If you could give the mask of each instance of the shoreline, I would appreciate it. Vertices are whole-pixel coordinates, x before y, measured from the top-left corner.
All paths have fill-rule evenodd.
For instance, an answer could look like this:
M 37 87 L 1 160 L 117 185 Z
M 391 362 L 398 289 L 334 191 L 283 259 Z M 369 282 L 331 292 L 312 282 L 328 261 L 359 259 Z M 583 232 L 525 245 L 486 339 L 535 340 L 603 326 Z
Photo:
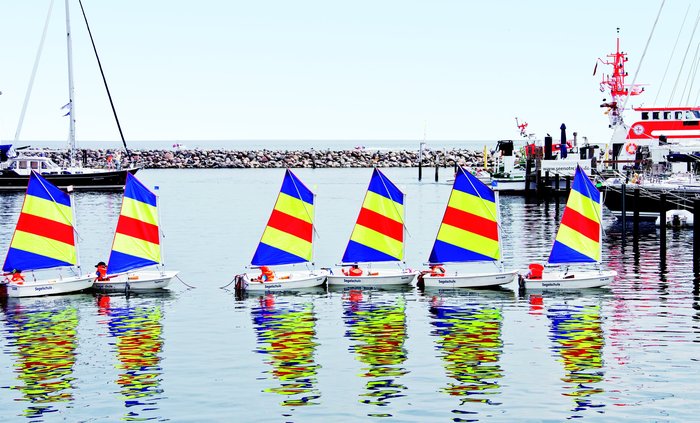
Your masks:
M 131 160 L 127 160 L 124 153 L 101 149 L 81 149 L 76 152 L 76 159 L 86 167 L 114 167 L 118 161 L 123 168 L 130 163 L 146 169 L 200 169 L 223 168 L 356 168 L 375 167 L 418 167 L 418 151 L 401 149 L 397 150 L 372 150 L 368 149 L 340 150 L 266 150 L 191 149 L 181 150 L 151 149 L 147 150 L 131 150 Z M 459 164 L 470 167 L 484 167 L 484 152 L 465 149 L 454 149 L 444 151 L 424 150 L 422 163 L 424 167 L 435 166 L 452 166 Z M 58 164 L 69 162 L 69 152 L 61 150 L 47 150 L 45 154 Z M 489 166 L 493 164 L 491 152 L 487 152 L 487 161 Z

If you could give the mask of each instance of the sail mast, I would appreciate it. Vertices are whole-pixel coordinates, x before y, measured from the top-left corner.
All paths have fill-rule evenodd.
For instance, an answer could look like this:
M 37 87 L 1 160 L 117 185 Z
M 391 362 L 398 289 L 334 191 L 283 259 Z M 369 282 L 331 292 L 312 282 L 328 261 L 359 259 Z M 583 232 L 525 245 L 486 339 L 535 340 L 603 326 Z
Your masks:
M 75 117 L 74 94 L 73 69 L 72 50 L 72 42 L 70 22 L 69 4 L 69 0 L 65 0 L 66 23 L 67 43 L 68 82 L 69 92 L 68 114 L 69 120 L 69 136 L 70 158 L 71 167 L 75 165 Z
M 73 193 L 73 186 L 69 186 L 67 189 L 70 200 L 71 207 L 73 231 L 75 240 L 76 263 L 76 267 L 78 271 L 78 275 L 82 277 L 82 270 L 80 258 L 80 254 L 79 247 L 80 237 L 77 229 L 76 208 L 75 197 Z

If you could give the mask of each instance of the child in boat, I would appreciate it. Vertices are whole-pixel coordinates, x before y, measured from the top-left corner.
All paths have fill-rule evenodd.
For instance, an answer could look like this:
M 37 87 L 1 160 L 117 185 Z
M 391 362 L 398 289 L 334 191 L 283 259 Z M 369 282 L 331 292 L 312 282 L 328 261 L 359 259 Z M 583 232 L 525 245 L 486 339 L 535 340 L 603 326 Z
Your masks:
M 343 274 L 346 276 L 362 276 L 363 272 L 363 270 L 359 268 L 358 264 L 353 264 L 348 270 L 344 269 L 343 270 Z
M 111 278 L 106 277 L 107 272 L 107 268 L 105 263 L 101 260 L 96 266 L 95 264 L 96 270 L 96 280 L 99 281 L 107 281 Z
M 430 269 L 430 276 L 445 276 L 445 269 L 443 265 L 441 264 L 433 264 Z
M 25 279 L 23 275 L 21 274 L 21 270 L 17 269 L 15 269 L 12 271 L 11 282 L 21 282 L 25 281 Z
M 267 266 L 261 266 L 260 268 L 261 274 L 256 278 L 260 281 L 270 281 L 274 280 L 275 276 L 274 272 Z

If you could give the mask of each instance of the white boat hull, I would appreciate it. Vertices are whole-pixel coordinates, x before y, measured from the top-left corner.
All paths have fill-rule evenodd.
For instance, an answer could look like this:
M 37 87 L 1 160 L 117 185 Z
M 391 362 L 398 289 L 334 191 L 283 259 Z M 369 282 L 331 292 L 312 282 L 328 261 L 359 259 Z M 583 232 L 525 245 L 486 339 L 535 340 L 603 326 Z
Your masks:
M 386 286 L 407 285 L 411 284 L 419 272 L 417 271 L 404 271 L 397 269 L 371 269 L 371 274 L 367 274 L 360 276 L 354 276 L 344 275 L 341 269 L 335 269 L 327 278 L 329 285 L 344 286 Z
M 109 281 L 95 281 L 93 275 L 93 282 L 92 287 L 96 290 L 102 292 L 125 292 L 123 291 L 136 292 L 151 291 L 165 288 L 169 285 L 171 281 L 179 272 L 175 271 L 140 270 L 110 277 Z
M 666 211 L 666 227 L 671 228 L 690 227 L 694 226 L 694 217 L 693 213 L 687 210 L 681 210 L 670 210 Z M 656 227 L 660 227 L 660 215 L 656 219 L 655 223 Z
M 72 293 L 80 292 L 89 288 L 92 286 L 93 276 L 89 275 L 66 277 L 60 278 L 37 280 L 27 280 L 21 283 L 13 282 L 8 282 L 6 288 L 8 297 L 31 297 Z
M 257 275 L 244 274 L 243 278 L 244 288 L 247 291 L 284 291 L 298 289 L 317 287 L 323 285 L 328 274 L 327 270 L 316 270 L 312 271 L 301 271 L 275 272 L 275 279 L 271 281 L 262 281 L 256 280 Z
M 593 271 L 571 272 L 572 273 L 558 272 L 544 272 L 541 279 L 522 278 L 526 289 L 538 289 L 555 290 L 559 289 L 564 290 L 594 288 L 605 286 L 611 283 L 617 275 L 617 272 L 612 270 L 604 271 L 599 271 L 595 270 Z
M 508 272 L 480 273 L 455 273 L 451 275 L 441 276 L 433 276 L 426 274 L 421 277 L 425 288 L 474 288 L 498 286 L 510 283 L 515 279 L 518 271 L 512 271 Z

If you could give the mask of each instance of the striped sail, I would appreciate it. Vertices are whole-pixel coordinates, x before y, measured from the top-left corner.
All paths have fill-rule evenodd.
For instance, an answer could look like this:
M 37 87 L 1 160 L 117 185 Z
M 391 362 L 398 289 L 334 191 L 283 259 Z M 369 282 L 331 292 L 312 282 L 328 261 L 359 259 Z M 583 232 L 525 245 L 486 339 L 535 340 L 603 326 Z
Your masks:
M 32 171 L 21 211 L 10 246 L 3 267 L 3 271 L 8 272 L 14 269 L 23 270 L 34 270 L 77 265 L 77 258 L 73 222 L 73 215 L 70 196 L 53 185 L 34 171 Z
M 460 168 L 456 176 L 453 187 L 429 260 L 431 264 L 454 262 L 471 262 L 496 261 L 500 259 L 500 252 L 498 218 L 498 210 L 494 192 L 471 173 Z
M 313 249 L 313 238 L 314 195 L 288 168 L 283 180 L 281 189 L 266 227 L 251 262 L 253 266 L 295 264 L 312 261 Z
M 116 274 L 160 263 L 161 257 L 159 230 L 159 224 L 156 195 L 147 188 L 132 174 L 127 173 L 127 177 L 121 210 L 116 229 L 108 265 L 108 274 Z
M 373 262 L 398 261 L 403 260 L 404 250 L 404 193 L 397 188 L 382 172 L 375 168 L 355 226 L 342 259 L 342 263 Z
M 600 193 L 581 168 L 577 167 L 574 180 L 553 247 L 548 261 L 553 264 L 572 263 L 594 263 L 600 261 L 601 249 L 600 237 L 601 229 L 601 214 L 602 206 Z

